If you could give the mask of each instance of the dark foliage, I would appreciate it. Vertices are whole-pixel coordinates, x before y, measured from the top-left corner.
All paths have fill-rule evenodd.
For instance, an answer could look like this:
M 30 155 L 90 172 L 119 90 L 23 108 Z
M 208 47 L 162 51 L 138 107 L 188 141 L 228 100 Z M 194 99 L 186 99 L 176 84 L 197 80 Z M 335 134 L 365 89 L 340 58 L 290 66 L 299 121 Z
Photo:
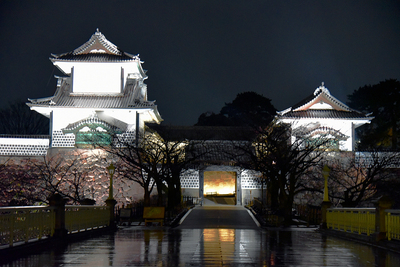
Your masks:
M 363 150 L 377 148 L 383 148 L 397 150 L 400 148 L 399 140 L 400 122 L 399 124 L 400 112 L 400 82 L 394 79 L 390 79 L 381 82 L 375 85 L 366 85 L 356 90 L 352 94 L 348 96 L 349 100 L 348 105 L 360 111 L 367 113 L 372 112 L 375 119 L 372 120 L 371 124 L 367 124 L 359 128 L 357 132 L 360 142 L 359 149 Z
M 272 100 L 254 92 L 245 92 L 243 93 L 239 93 L 231 103 L 226 103 L 225 105 L 218 114 L 208 112 L 201 114 L 196 125 L 197 126 L 245 126 L 258 127 L 262 126 L 264 127 L 270 123 L 276 114 L 276 110 L 271 103 Z

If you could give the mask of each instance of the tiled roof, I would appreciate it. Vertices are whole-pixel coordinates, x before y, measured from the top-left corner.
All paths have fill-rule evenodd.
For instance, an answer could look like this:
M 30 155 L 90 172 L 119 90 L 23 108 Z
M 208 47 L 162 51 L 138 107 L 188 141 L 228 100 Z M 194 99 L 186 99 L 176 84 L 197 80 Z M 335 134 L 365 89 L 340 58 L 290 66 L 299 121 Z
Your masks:
M 296 110 L 301 109 L 307 105 L 318 100 L 322 100 L 327 102 L 331 105 L 335 106 L 338 109 L 348 111 L 353 111 L 353 109 L 352 109 L 331 95 L 328 89 L 322 84 L 322 85 L 315 90 L 313 94 L 310 95 L 304 99 L 293 106 L 292 106 L 291 110 Z
M 290 119 L 309 118 L 330 119 L 371 119 L 364 114 L 360 112 L 354 111 L 349 111 L 327 110 L 319 110 L 309 109 L 307 110 L 295 111 L 291 111 L 281 116 L 280 115 L 280 119 Z
M 134 93 L 137 86 L 137 83 L 130 84 L 126 86 L 124 92 L 120 94 L 106 94 L 102 95 L 82 94 L 75 94 L 71 93 L 71 87 L 67 80 L 68 79 L 63 79 L 61 86 L 57 88 L 54 96 L 40 99 L 28 99 L 32 103 L 27 103 L 28 106 L 43 107 L 69 107 L 92 108 L 138 108 L 155 107 L 155 101 L 140 101 L 136 98 Z
M 352 109 L 342 102 L 331 95 L 328 89 L 324 86 L 323 82 L 322 85 L 315 90 L 313 94 L 307 97 L 298 103 L 291 107 L 278 113 L 278 117 L 281 119 L 298 119 L 302 118 L 323 119 L 372 119 L 374 118 L 356 110 Z M 331 107 L 328 108 L 315 108 L 317 104 L 321 103 L 325 103 Z
M 138 56 L 135 56 L 125 52 L 120 49 L 114 44 L 107 40 L 105 36 L 97 29 L 97 30 L 91 37 L 88 41 L 73 51 L 61 54 L 52 54 L 52 58 L 49 58 L 53 61 L 79 61 L 102 62 L 110 62 L 132 60 L 140 60 Z
M 180 126 L 162 125 L 148 124 L 147 126 L 152 130 L 158 133 L 162 137 L 168 140 L 178 141 L 183 140 L 190 140 L 192 148 L 187 151 L 189 157 L 194 157 L 195 161 L 206 162 L 210 164 L 222 164 L 233 163 L 236 161 L 249 161 L 241 148 L 250 139 L 255 137 L 256 133 L 253 129 L 245 127 L 232 127 L 210 126 Z
M 245 145 L 246 140 L 241 142 L 235 141 L 217 140 L 213 141 L 209 141 L 200 142 L 198 141 L 193 141 L 193 151 L 188 152 L 188 157 L 192 157 L 192 153 L 196 155 L 200 155 L 199 157 L 195 157 L 195 161 L 206 162 L 212 164 L 225 164 L 229 162 L 233 163 L 238 161 L 242 162 L 249 161 L 248 155 L 240 148 Z
M 132 57 L 125 55 L 126 54 L 120 55 L 115 55 L 103 53 L 94 53 L 78 55 L 74 55 L 71 53 L 67 53 L 57 58 L 57 60 L 74 61 L 98 62 L 106 62 L 125 61 L 132 60 Z
M 147 126 L 151 129 L 155 131 L 164 138 L 175 141 L 188 139 L 189 140 L 248 140 L 254 138 L 258 134 L 254 129 L 246 127 L 220 126 L 176 126 L 168 125 L 148 124 Z

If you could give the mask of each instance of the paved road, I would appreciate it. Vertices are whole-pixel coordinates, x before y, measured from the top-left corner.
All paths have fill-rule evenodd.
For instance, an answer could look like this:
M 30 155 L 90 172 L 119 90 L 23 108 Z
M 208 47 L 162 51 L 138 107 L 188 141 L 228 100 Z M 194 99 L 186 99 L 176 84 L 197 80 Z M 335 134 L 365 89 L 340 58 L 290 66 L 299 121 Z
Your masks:
M 100 236 L 78 242 L 71 243 L 64 247 L 55 247 L 43 252 L 28 256 L 23 256 L 18 260 L 2 266 L 38 266 L 42 267 L 51 266 L 89 266 L 93 267 L 112 266 L 262 266 L 270 267 L 279 266 L 400 266 L 400 254 L 389 252 L 361 244 L 322 235 L 313 229 L 305 228 L 293 228 L 273 230 L 268 230 L 257 228 L 248 213 L 243 209 L 236 209 L 227 207 L 213 208 L 195 208 L 179 227 L 172 229 L 160 227 L 146 227 L 142 226 L 124 227 L 115 233 Z M 233 221 L 238 222 L 238 229 L 233 228 Z M 230 216 L 230 222 L 226 220 L 226 216 Z M 216 228 L 207 228 L 214 225 Z
M 220 205 L 216 205 L 210 206 L 197 207 L 191 210 L 184 219 L 182 223 L 177 229 L 187 229 L 210 228 L 238 229 L 258 229 L 258 224 L 252 216 L 250 212 L 246 209 L 240 206 Z

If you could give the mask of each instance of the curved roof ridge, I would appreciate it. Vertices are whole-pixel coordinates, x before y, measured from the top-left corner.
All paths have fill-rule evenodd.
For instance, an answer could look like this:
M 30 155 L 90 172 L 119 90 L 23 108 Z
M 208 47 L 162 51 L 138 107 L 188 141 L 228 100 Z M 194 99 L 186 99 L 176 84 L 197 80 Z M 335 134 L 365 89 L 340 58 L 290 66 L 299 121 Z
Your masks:
M 337 137 L 346 138 L 350 137 L 342 133 L 338 130 L 335 129 L 331 127 L 325 126 L 320 126 L 312 129 L 311 129 L 304 134 L 307 135 L 311 135 L 315 133 L 326 133 L 334 135 Z
M 96 32 L 91 36 L 89 40 L 77 48 L 72 51 L 64 53 L 58 54 L 51 54 L 52 58 L 50 60 L 66 60 L 91 61 L 105 61 L 136 60 L 140 63 L 144 63 L 140 60 L 139 55 L 135 55 L 122 51 L 118 46 L 111 42 L 97 28 Z
M 115 126 L 110 124 L 107 122 L 98 118 L 97 114 L 95 113 L 83 119 L 73 123 L 68 124 L 64 129 L 61 129 L 65 132 L 71 132 L 82 127 L 87 125 L 88 124 L 99 124 L 103 125 L 107 127 L 111 130 L 118 130 L 118 127 Z
M 92 35 L 90 39 L 82 45 L 74 50 L 73 50 L 72 54 L 74 55 L 87 54 L 87 50 L 91 47 L 97 42 L 101 44 L 104 48 L 106 48 L 109 53 L 117 55 L 122 55 L 122 53 L 115 44 L 106 39 L 105 35 L 104 35 L 100 32 L 98 28 L 97 28 L 96 32 Z M 98 49 L 97 48 L 98 52 L 97 52 L 93 52 L 96 53 L 100 52 L 101 53 L 107 52 L 105 51 L 103 52 Z M 91 52 L 90 50 L 89 53 Z
M 322 101 L 324 101 L 331 105 L 334 109 L 347 111 L 352 112 L 352 111 L 359 112 L 357 111 L 352 109 L 342 102 L 333 96 L 331 94 L 329 90 L 324 86 L 324 82 L 322 82 L 321 86 L 315 89 L 314 93 L 301 101 L 297 104 L 292 107 L 293 112 L 294 111 L 298 111 L 302 110 L 307 109 L 316 103 Z
M 359 112 L 351 108 L 341 101 L 335 97 L 331 95 L 328 89 L 326 88 L 328 90 L 322 92 L 326 97 L 338 106 L 342 108 L 347 111 L 354 111 Z

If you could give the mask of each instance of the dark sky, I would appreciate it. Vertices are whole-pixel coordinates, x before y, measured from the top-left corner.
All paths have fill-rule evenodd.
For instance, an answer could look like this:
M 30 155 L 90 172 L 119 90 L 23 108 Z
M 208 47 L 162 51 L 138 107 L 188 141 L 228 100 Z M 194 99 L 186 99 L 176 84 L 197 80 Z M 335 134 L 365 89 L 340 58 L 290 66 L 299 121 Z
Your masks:
M 393 78 L 400 80 L 400 1 L 303 0 L 299 1 L 211 0 L 154 1 L 150 0 L 110 1 L 95 0 L 63 1 L 0 0 L 0 107 L 19 99 L 46 97 L 54 95 L 56 80 L 52 76 L 61 74 L 48 59 L 51 53 L 57 54 L 72 51 L 88 40 L 97 28 L 112 42 L 127 52 L 140 55 L 149 76 L 147 80 L 149 100 L 155 100 L 165 124 L 184 125 L 194 125 L 201 113 L 208 111 L 219 112 L 226 102 L 231 102 L 239 92 L 254 91 L 271 99 L 273 104 L 279 111 L 289 107 L 311 94 L 323 81 L 333 95 L 346 103 L 348 94 L 362 86 Z

